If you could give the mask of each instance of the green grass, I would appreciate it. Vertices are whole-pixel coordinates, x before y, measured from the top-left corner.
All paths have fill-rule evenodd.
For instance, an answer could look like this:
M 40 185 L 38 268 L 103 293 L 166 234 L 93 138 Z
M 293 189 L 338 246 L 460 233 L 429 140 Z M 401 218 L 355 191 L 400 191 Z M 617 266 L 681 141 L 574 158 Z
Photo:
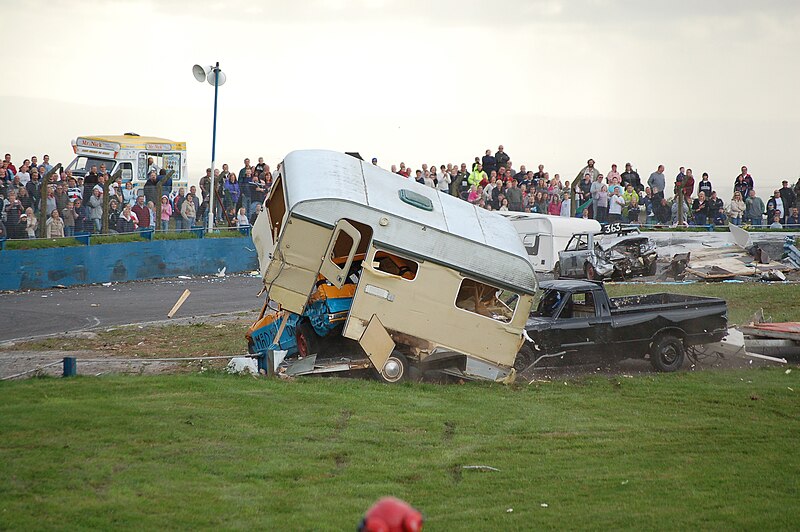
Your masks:
M 610 297 L 629 295 L 648 294 L 662 292 L 711 297 L 718 297 L 726 300 L 728 305 L 728 318 L 730 324 L 745 324 L 750 322 L 752 315 L 762 308 L 766 317 L 771 317 L 773 321 L 800 321 L 800 284 L 732 283 L 697 283 L 683 285 L 655 284 L 605 284 Z
M 180 376 L 35 379 L 0 383 L 0 464 L 0 515 L 5 529 L 176 529 L 353 530 L 367 507 L 380 496 L 393 495 L 407 500 L 425 514 L 427 530 L 604 529 L 795 529 L 797 522 L 800 464 L 796 448 L 800 425 L 800 372 L 755 371 L 682 373 L 633 379 L 593 378 L 575 382 L 513 387 L 494 385 L 382 385 L 370 381 L 312 378 L 289 382 L 209 374 Z M 463 470 L 464 465 L 488 465 L 500 469 L 499 473 Z
M 210 233 L 207 233 L 203 236 L 206 238 L 224 238 L 245 237 L 249 235 L 244 234 L 237 229 L 233 228 L 225 229 L 227 228 L 219 228 L 214 231 Z
M 73 238 L 59 238 L 57 239 L 6 240 L 5 245 L 5 250 L 19 250 L 38 249 L 81 246 L 82 244 Z
M 192 231 L 182 231 L 180 232 L 153 232 L 153 240 L 172 240 L 191 239 L 195 239 L 199 237 Z
M 112 244 L 132 242 L 145 242 L 147 240 L 137 233 L 130 233 L 128 234 L 98 235 L 92 235 L 90 238 L 91 245 L 106 244 Z

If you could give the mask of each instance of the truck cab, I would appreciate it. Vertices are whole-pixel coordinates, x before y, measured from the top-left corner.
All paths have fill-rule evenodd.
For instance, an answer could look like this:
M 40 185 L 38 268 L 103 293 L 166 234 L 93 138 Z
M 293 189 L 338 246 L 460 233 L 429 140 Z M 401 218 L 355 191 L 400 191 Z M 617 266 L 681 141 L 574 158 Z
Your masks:
M 134 188 L 144 185 L 148 177 L 148 170 L 152 168 L 173 171 L 172 180 L 174 188 L 188 186 L 188 180 L 186 143 L 155 137 L 144 137 L 134 133 L 118 135 L 81 136 L 72 141 L 72 147 L 76 157 L 67 167 L 75 177 L 84 176 L 95 166 L 99 169 L 102 164 L 111 176 L 119 171 L 124 183 L 131 182 Z

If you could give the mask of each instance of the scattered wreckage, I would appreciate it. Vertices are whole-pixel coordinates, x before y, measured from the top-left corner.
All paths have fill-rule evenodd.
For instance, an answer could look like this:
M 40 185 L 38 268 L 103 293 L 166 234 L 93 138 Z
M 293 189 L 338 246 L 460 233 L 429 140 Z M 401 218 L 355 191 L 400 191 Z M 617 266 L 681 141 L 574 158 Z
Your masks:
M 714 248 L 702 249 L 673 255 L 666 272 L 667 276 L 679 280 L 684 280 L 688 274 L 705 281 L 727 281 L 742 277 L 756 278 L 765 281 L 786 281 L 786 273 L 798 269 L 792 259 L 794 246 L 792 237 L 787 237 L 784 247 L 787 257 L 785 263 L 771 259 L 766 250 L 753 242 L 750 233 L 732 223 L 729 227 L 732 243 Z
M 655 243 L 649 238 L 639 232 L 638 228 L 632 227 L 623 228 L 618 224 L 608 224 L 601 233 L 586 232 L 574 234 L 564 250 L 558 253 L 558 261 L 553 270 L 556 278 L 578 278 L 592 280 L 601 280 L 607 278 L 624 278 L 639 275 L 652 275 L 656 273 L 658 256 Z
M 405 380 L 413 370 L 437 369 L 456 376 L 497 381 L 514 378 L 514 361 L 524 340 L 522 333 L 539 287 L 527 254 L 512 225 L 502 217 L 344 154 L 326 151 L 295 151 L 285 157 L 264 207 L 252 230 L 267 298 L 259 319 L 247 333 L 251 353 L 286 352 L 277 372 L 292 375 L 369 368 L 384 382 Z

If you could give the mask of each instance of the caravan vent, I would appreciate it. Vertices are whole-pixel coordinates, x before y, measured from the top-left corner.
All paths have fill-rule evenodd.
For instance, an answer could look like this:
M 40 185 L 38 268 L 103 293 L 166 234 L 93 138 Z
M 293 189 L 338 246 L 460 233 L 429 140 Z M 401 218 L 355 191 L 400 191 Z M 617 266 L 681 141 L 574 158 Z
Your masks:
M 429 198 L 425 196 L 407 189 L 401 189 L 398 193 L 401 200 L 406 203 L 414 207 L 428 211 L 433 211 L 433 203 Z

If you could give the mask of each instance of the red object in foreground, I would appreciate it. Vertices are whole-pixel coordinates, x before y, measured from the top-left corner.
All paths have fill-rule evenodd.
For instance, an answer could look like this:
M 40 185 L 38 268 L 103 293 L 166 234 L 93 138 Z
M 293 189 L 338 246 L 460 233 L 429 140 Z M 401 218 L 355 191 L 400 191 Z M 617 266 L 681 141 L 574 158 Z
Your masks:
M 765 331 L 787 333 L 800 333 L 800 322 L 780 322 L 776 323 L 761 323 L 750 325 L 749 327 Z
M 402 500 L 392 497 L 385 497 L 376 502 L 365 514 L 358 529 L 359 532 L 417 532 L 422 530 L 423 520 L 421 513 Z

